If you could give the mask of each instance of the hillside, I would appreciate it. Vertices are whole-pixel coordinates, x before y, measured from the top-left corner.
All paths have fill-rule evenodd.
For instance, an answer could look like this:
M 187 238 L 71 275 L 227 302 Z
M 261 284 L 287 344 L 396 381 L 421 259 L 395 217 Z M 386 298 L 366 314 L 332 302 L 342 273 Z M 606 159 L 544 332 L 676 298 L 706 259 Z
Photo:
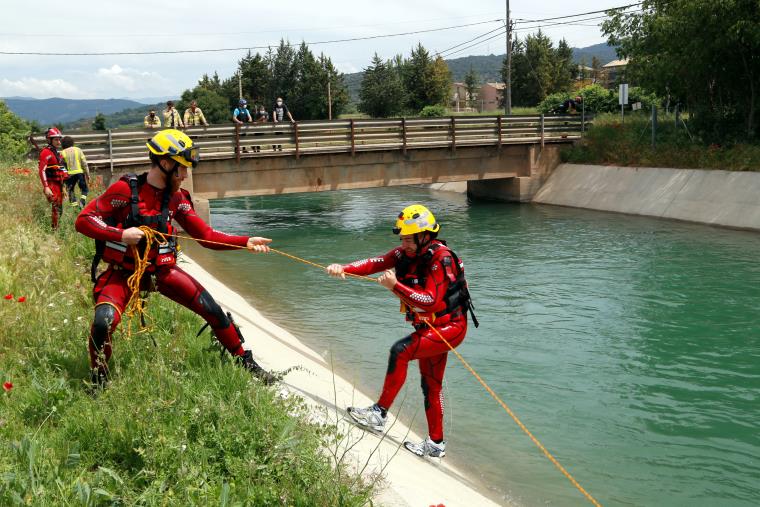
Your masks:
M 83 100 L 56 98 L 40 99 L 12 97 L 3 99 L 10 110 L 22 118 L 29 121 L 36 121 L 45 126 L 70 122 L 86 117 L 94 117 L 97 113 L 110 114 L 124 110 L 128 108 L 145 107 L 140 103 L 132 100 L 122 99 L 89 99 Z
M 157 103 L 151 105 L 149 104 L 139 105 L 139 107 L 133 107 L 109 114 L 105 114 L 106 120 L 105 124 L 107 128 L 130 127 L 139 127 L 143 125 L 144 118 L 150 109 L 155 109 L 158 113 L 165 107 L 165 103 Z M 90 130 L 95 115 L 88 117 L 80 117 L 73 121 L 68 122 L 63 126 L 67 130 Z

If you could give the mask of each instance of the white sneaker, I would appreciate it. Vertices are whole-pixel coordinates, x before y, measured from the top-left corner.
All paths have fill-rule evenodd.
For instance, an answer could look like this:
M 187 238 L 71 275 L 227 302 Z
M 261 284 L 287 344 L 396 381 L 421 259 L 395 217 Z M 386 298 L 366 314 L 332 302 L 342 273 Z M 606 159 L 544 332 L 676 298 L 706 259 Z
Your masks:
M 443 458 L 445 455 L 445 441 L 437 444 L 428 437 L 420 443 L 415 443 L 408 441 L 404 442 L 405 448 L 417 455 L 422 457 L 426 456 Z
M 382 432 L 386 421 L 386 418 L 382 416 L 381 410 L 377 405 L 373 405 L 366 408 L 348 407 L 347 412 L 356 424 L 362 427 L 378 432 Z

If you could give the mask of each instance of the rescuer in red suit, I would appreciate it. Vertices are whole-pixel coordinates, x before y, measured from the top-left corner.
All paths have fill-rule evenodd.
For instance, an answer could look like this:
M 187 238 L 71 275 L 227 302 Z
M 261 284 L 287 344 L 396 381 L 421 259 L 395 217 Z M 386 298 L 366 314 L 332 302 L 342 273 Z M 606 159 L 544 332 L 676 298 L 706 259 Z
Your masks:
M 149 171 L 138 176 L 127 175 L 113 184 L 101 195 L 86 206 L 75 221 L 77 231 L 96 240 L 97 253 L 93 263 L 95 313 L 89 340 L 90 363 L 94 382 L 103 385 L 108 379 L 108 363 L 112 353 L 112 333 L 118 325 L 130 296 L 127 280 L 135 268 L 131 245 L 144 252 L 144 233 L 138 226 L 147 226 L 165 234 L 170 240 L 164 244 L 154 245 L 149 254 L 150 264 L 140 285 L 146 290 L 153 289 L 200 315 L 212 329 L 216 337 L 230 354 L 236 357 L 241 365 L 269 384 L 274 378 L 257 364 L 250 351 L 243 348 L 243 338 L 230 313 L 225 313 L 203 286 L 176 264 L 175 230 L 171 223 L 174 219 L 191 237 L 244 247 L 253 252 L 269 252 L 269 238 L 230 235 L 213 229 L 195 213 L 190 194 L 180 186 L 190 168 L 198 163 L 198 151 L 189 136 L 177 130 L 169 129 L 158 132 L 147 144 L 152 165 Z M 96 280 L 94 274 L 100 258 L 110 265 Z M 201 243 L 205 247 L 219 250 L 234 249 L 230 246 Z

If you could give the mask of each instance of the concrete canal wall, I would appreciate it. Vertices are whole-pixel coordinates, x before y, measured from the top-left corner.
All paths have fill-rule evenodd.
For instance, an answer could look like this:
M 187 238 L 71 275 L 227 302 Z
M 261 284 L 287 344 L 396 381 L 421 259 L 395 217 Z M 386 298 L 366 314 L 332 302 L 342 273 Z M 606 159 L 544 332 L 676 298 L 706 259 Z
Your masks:
M 742 229 L 760 230 L 760 173 L 710 170 L 623 167 L 567 164 L 561 164 L 552 173 L 534 196 L 533 203 L 548 204 L 674 219 Z

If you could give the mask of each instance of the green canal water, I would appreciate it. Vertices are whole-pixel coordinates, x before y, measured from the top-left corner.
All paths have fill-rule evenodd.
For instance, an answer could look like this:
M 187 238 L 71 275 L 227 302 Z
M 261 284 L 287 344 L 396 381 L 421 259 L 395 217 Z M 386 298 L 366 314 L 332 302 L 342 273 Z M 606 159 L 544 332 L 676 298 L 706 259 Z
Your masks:
M 459 350 L 542 442 L 603 505 L 700 506 L 759 505 L 760 496 L 760 235 L 653 219 L 562 208 L 468 201 L 465 196 L 416 188 L 396 188 L 212 201 L 212 224 L 220 230 L 273 237 L 275 247 L 322 264 L 351 261 L 387 251 L 398 242 L 389 230 L 397 212 L 409 203 L 421 202 L 433 209 L 442 225 L 442 235 L 464 261 L 481 326 L 471 330 Z M 320 271 L 276 255 L 251 255 L 244 252 L 213 252 L 190 246 L 190 253 L 220 279 L 245 296 L 270 319 L 285 326 L 320 353 L 331 353 L 338 371 L 374 398 L 381 387 L 390 345 L 411 330 L 398 313 L 398 302 L 383 288 L 363 281 L 330 279 Z M 451 354 L 445 382 L 447 458 L 470 474 L 494 498 L 526 505 L 586 505 L 585 501 Z M 425 429 L 416 363 L 412 363 L 406 388 L 393 410 L 424 435 Z

